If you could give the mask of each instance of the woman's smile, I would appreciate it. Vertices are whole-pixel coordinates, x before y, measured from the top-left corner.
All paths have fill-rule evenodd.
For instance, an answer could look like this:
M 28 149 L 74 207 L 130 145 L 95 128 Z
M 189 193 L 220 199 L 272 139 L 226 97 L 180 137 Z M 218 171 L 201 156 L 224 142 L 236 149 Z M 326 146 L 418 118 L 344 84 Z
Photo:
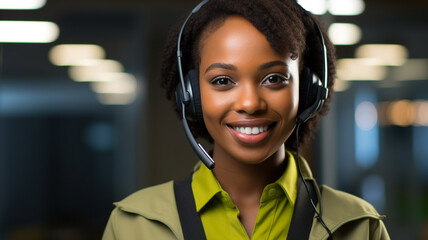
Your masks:
M 245 144 L 256 144 L 261 142 L 269 136 L 271 131 L 275 124 L 271 121 L 265 120 L 255 120 L 253 121 L 238 121 L 231 123 L 227 124 L 230 130 L 232 135 L 239 141 Z

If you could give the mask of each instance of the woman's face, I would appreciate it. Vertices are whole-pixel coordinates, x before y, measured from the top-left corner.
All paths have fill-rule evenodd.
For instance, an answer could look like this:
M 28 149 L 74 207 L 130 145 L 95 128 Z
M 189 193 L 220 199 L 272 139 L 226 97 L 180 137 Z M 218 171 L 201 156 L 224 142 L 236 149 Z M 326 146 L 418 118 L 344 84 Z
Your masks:
M 299 76 L 298 59 L 292 60 L 289 53 L 282 55 L 275 53 L 264 35 L 245 19 L 238 16 L 232 16 L 227 18 L 221 26 L 202 40 L 200 53 L 201 59 L 199 71 L 201 99 L 204 121 L 208 131 L 214 140 L 214 158 L 217 162 L 216 156 L 225 156 L 245 164 L 257 164 L 277 155 L 280 148 L 293 131 L 295 126 L 298 103 Z

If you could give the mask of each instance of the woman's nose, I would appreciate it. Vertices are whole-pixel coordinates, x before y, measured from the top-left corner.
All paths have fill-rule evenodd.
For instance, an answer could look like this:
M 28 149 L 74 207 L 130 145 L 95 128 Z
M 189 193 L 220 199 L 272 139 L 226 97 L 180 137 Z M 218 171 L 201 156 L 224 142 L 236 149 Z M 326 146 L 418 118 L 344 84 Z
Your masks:
M 255 86 L 255 84 L 244 84 L 246 85 L 241 86 L 237 92 L 237 95 L 236 100 L 234 104 L 234 110 L 238 112 L 243 112 L 249 114 L 255 114 L 259 112 L 264 111 L 266 110 L 267 104 L 262 95 L 258 86 Z

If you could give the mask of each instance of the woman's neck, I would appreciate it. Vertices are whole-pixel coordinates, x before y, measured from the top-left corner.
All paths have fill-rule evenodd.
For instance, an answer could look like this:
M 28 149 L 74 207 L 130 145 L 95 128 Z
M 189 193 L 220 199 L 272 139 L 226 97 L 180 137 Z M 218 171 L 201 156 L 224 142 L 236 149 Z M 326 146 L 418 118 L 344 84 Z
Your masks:
M 285 149 L 281 147 L 277 152 L 267 159 L 258 164 L 247 164 L 241 161 L 236 160 L 222 151 L 218 151 L 214 148 L 213 156 L 217 166 L 213 170 L 214 174 L 222 187 L 230 196 L 237 206 L 240 202 L 248 202 L 259 203 L 261 195 L 265 186 L 277 180 L 282 174 L 286 166 Z
M 244 227 L 249 237 L 251 237 L 254 229 L 260 204 L 260 199 L 265 186 L 277 180 L 282 174 L 286 166 L 285 152 L 284 148 L 280 148 L 277 152 L 267 159 L 258 164 L 247 164 L 244 162 L 234 159 L 223 151 L 216 151 L 216 147 L 214 147 L 213 156 L 217 166 L 213 169 L 214 174 L 222 187 L 229 195 L 234 203 L 240 211 L 240 220 Z

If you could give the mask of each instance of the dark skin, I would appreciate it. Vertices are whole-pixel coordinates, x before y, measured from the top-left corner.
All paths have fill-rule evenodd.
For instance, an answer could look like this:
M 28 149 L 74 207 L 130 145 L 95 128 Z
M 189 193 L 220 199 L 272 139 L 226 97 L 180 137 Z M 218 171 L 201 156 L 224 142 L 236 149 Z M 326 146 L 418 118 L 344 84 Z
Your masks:
M 289 54 L 278 54 L 271 47 L 265 36 L 246 20 L 238 16 L 231 16 L 216 30 L 206 35 L 200 43 L 201 49 L 200 54 L 201 60 L 199 69 L 200 79 L 201 99 L 205 125 L 214 141 L 213 156 L 216 166 L 213 171 L 222 188 L 228 193 L 240 212 L 240 220 L 247 233 L 251 237 L 255 226 L 262 193 L 265 186 L 277 180 L 284 171 L 287 161 L 283 144 L 291 134 L 295 127 L 298 104 L 299 71 L 298 59 L 291 59 Z

